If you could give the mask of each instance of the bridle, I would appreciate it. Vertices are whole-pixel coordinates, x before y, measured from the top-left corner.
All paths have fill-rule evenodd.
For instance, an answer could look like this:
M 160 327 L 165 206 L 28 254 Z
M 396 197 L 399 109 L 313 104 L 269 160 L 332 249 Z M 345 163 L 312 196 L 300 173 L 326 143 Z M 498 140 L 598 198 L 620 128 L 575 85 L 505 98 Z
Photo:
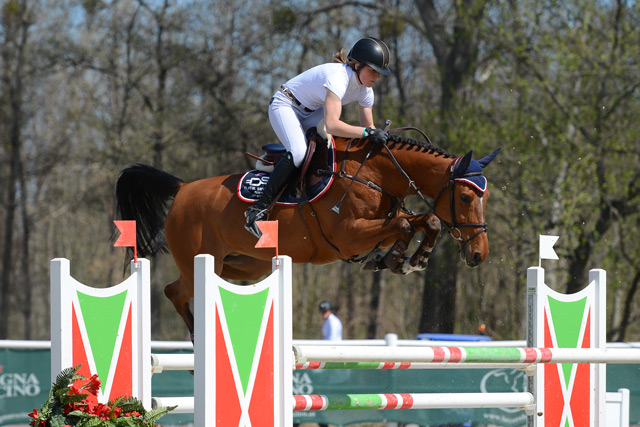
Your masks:
M 441 189 L 434 200 L 432 202 L 424 195 L 397 161 L 388 146 L 385 143 L 384 148 L 385 148 L 395 166 L 407 180 L 409 183 L 409 188 L 400 201 L 401 206 L 406 213 L 407 211 L 404 207 L 404 200 L 412 189 L 429 208 L 431 212 L 435 215 L 448 230 L 450 236 L 461 244 L 463 253 L 465 249 L 466 244 L 481 234 L 487 232 L 488 225 L 486 222 L 478 223 L 458 223 L 455 207 L 454 187 L 456 179 L 481 175 L 481 172 L 471 172 L 455 177 L 455 168 L 463 157 L 455 157 L 448 167 L 449 177 L 447 182 Z M 449 196 L 451 219 L 451 224 L 438 215 L 435 208 L 446 188 L 450 188 Z M 479 228 L 481 229 L 465 240 L 460 229 L 464 227 Z
M 355 175 L 350 175 L 345 172 L 346 157 L 350 147 L 354 139 L 351 139 L 346 148 L 340 172 L 329 172 L 339 176 L 367 185 L 368 187 L 380 192 L 388 197 L 393 201 L 391 209 L 388 216 L 393 217 L 399 206 L 405 213 L 412 215 L 416 214 L 406 208 L 404 202 L 409 193 L 413 190 L 418 196 L 429 208 L 431 213 L 435 215 L 447 229 L 452 238 L 460 243 L 463 254 L 466 244 L 481 234 L 487 232 L 488 226 L 486 222 L 478 223 L 458 223 L 455 207 L 454 186 L 457 179 L 481 175 L 483 172 L 469 172 L 455 177 L 455 168 L 463 157 L 457 157 L 453 159 L 448 168 L 449 176 L 448 182 L 443 186 L 435 198 L 432 202 L 424 195 L 402 167 L 397 160 L 386 143 L 382 146 L 386 151 L 395 167 L 405 178 L 409 184 L 408 188 L 404 195 L 400 198 L 395 197 L 374 183 L 362 179 L 357 176 L 374 149 L 373 144 Z M 447 188 L 450 188 L 450 203 L 451 223 L 450 223 L 437 214 L 435 209 L 441 197 Z M 465 227 L 480 228 L 476 233 L 466 239 L 463 237 L 460 229 Z M 332 210 L 336 213 L 339 213 L 339 208 L 351 186 L 350 184 L 345 193 L 341 199 Z
M 433 205 L 429 204 L 428 200 L 422 196 L 424 201 L 430 206 L 434 215 L 439 218 L 441 222 L 443 222 L 449 230 L 449 233 L 453 239 L 459 241 L 464 249 L 464 245 L 479 235 L 487 232 L 488 226 L 487 222 L 477 223 L 459 223 L 457 219 L 455 207 L 454 186 L 456 179 L 464 178 L 474 176 L 478 176 L 482 174 L 482 172 L 469 172 L 457 177 L 454 176 L 455 168 L 462 158 L 463 157 L 456 157 L 450 164 L 449 169 L 449 180 L 440 191 L 434 200 Z M 452 223 L 450 224 L 437 215 L 435 211 L 435 207 L 444 191 L 449 187 L 451 188 L 450 193 L 450 208 Z M 477 232 L 465 240 L 462 236 L 461 227 L 481 228 Z M 458 236 L 454 236 L 454 231 L 457 232 Z

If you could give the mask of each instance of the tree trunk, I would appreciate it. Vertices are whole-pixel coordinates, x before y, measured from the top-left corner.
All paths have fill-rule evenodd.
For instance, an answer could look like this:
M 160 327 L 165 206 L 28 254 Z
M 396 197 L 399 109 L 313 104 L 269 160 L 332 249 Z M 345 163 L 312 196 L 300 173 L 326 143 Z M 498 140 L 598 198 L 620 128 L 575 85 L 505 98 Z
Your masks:
M 471 78 L 475 72 L 479 41 L 478 33 L 483 16 L 487 0 L 463 0 L 455 4 L 455 16 L 453 26 L 449 34 L 446 29 L 446 19 L 441 17 L 433 0 L 414 0 L 423 23 L 426 36 L 432 47 L 439 67 L 441 80 L 441 136 L 446 136 L 450 127 L 455 125 L 454 121 L 457 95 L 467 78 Z M 458 264 L 457 248 L 447 239 L 442 239 L 438 249 L 433 253 L 426 273 L 420 327 L 420 332 L 453 332 L 455 318 L 456 283 Z
M 369 320 L 367 331 L 367 339 L 375 339 L 376 337 L 378 322 L 378 316 L 380 301 L 381 290 L 382 274 L 380 271 L 375 271 L 372 276 L 372 285 L 370 295 Z
M 459 257 L 457 253 L 457 245 L 449 239 L 443 239 L 437 249 L 431 255 L 428 269 L 424 272 L 424 286 L 419 330 L 422 334 L 426 332 L 443 333 L 454 333 L 455 315 L 456 282 Z
M 10 146 L 11 153 L 10 157 L 11 159 L 7 184 L 7 199 L 5 203 L 6 211 L 6 215 L 4 225 L 5 232 L 3 244 L 2 271 L 0 277 L 0 311 L 4 320 L 0 324 L 0 339 L 8 339 L 8 327 L 10 323 L 11 311 L 11 307 L 10 296 L 12 295 L 11 284 L 12 282 L 11 273 L 14 261 L 13 257 L 14 221 L 16 209 L 16 198 L 17 164 L 16 159 L 19 155 L 18 147 L 15 146 L 15 141 L 12 139 Z
M 341 275 L 342 279 L 338 288 L 339 294 L 336 300 L 331 302 L 334 304 L 338 304 L 337 308 L 338 312 L 336 314 L 341 320 L 343 324 L 343 339 L 348 339 L 354 336 L 351 325 L 355 325 L 356 301 L 356 296 L 358 292 L 351 273 L 353 264 L 346 263 L 342 263 L 341 270 L 342 271 Z M 340 307 L 340 303 L 337 301 L 346 301 L 345 307 Z M 318 303 L 320 301 L 316 302 L 316 308 Z
M 24 331 L 23 335 L 26 340 L 32 339 L 33 324 L 32 323 L 32 309 L 33 283 L 31 279 L 31 257 L 30 246 L 31 232 L 30 221 L 27 206 L 28 193 L 22 160 L 18 158 L 18 171 L 21 193 L 20 202 L 23 233 L 22 238 L 22 252 L 20 261 L 22 273 L 22 285 L 23 299 L 21 300 Z
M 607 336 L 608 340 L 613 340 L 618 342 L 623 342 L 625 339 L 627 328 L 631 322 L 631 317 L 632 307 L 635 301 L 635 295 L 638 289 L 638 285 L 640 281 L 640 271 L 637 271 L 632 281 L 631 286 L 628 292 L 625 300 L 623 313 L 617 331 L 614 331 Z M 618 332 L 615 340 L 613 338 L 615 332 Z
M 26 3 L 20 3 L 19 8 L 14 11 L 5 10 L 3 18 L 5 35 L 5 42 L 1 50 L 3 67 L 2 74 L 3 86 L 0 91 L 4 93 L 1 107 L 6 112 L 4 120 L 8 129 L 8 134 L 4 136 L 9 143 L 9 157 L 10 161 L 7 185 L 6 216 L 4 224 L 5 232 L 3 244 L 2 269 L 0 276 L 0 312 L 6 321 L 0 322 L 0 339 L 8 339 L 8 328 L 12 305 L 10 299 L 13 281 L 11 271 L 15 269 L 13 249 L 14 235 L 14 224 L 17 208 L 17 189 L 21 157 L 23 113 L 22 109 L 24 60 L 29 24 L 25 17 L 27 8 Z

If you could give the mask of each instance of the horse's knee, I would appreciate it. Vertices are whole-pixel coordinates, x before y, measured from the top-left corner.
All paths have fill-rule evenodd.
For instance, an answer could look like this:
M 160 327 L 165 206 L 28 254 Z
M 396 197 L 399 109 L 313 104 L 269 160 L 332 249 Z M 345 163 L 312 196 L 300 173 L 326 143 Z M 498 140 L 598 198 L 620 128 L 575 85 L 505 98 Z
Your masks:
M 442 229 L 441 221 L 434 215 L 432 214 L 424 219 L 424 229 L 427 240 L 432 244 L 430 245 L 434 245 Z
M 404 243 L 408 244 L 411 239 L 415 233 L 415 228 L 408 219 L 404 218 L 399 218 L 395 225 L 395 227 L 399 234 L 399 237 Z
M 432 214 L 427 217 L 425 222 L 426 224 L 426 228 L 430 231 L 434 233 L 439 234 L 442 228 L 439 218 L 435 215 Z

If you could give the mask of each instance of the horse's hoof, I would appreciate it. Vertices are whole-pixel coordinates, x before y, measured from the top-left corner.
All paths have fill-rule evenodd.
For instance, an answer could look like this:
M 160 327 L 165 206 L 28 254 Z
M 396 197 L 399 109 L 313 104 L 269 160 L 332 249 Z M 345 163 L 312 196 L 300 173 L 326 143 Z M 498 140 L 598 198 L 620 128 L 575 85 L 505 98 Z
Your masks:
M 363 270 L 376 271 L 386 268 L 386 267 L 382 262 L 384 255 L 380 252 L 375 252 L 377 253 L 370 255 L 364 264 Z
M 362 270 L 375 271 L 373 272 L 378 271 L 380 270 L 379 265 L 379 261 L 378 261 L 374 259 L 371 259 L 365 263 Z
M 406 275 L 416 270 L 415 268 L 410 265 L 410 258 L 408 257 L 404 257 L 402 262 L 399 264 L 397 268 L 391 270 L 392 273 L 402 275 Z

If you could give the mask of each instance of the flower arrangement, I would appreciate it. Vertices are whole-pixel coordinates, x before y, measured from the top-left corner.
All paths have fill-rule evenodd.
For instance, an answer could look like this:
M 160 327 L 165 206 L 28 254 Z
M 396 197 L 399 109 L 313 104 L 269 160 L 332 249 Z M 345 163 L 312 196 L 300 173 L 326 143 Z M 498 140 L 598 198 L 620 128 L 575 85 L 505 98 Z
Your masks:
M 129 397 L 122 397 L 113 402 L 105 404 L 97 403 L 96 398 L 101 384 L 96 374 L 87 379 L 77 373 L 79 367 L 64 369 L 57 377 L 50 392 L 47 400 L 40 410 L 35 409 L 29 416 L 31 420 L 30 425 L 36 427 L 107 427 L 156 426 L 155 421 L 174 408 L 160 408 L 150 411 L 146 411 L 141 402 L 137 399 Z M 75 381 L 87 380 L 81 385 Z

